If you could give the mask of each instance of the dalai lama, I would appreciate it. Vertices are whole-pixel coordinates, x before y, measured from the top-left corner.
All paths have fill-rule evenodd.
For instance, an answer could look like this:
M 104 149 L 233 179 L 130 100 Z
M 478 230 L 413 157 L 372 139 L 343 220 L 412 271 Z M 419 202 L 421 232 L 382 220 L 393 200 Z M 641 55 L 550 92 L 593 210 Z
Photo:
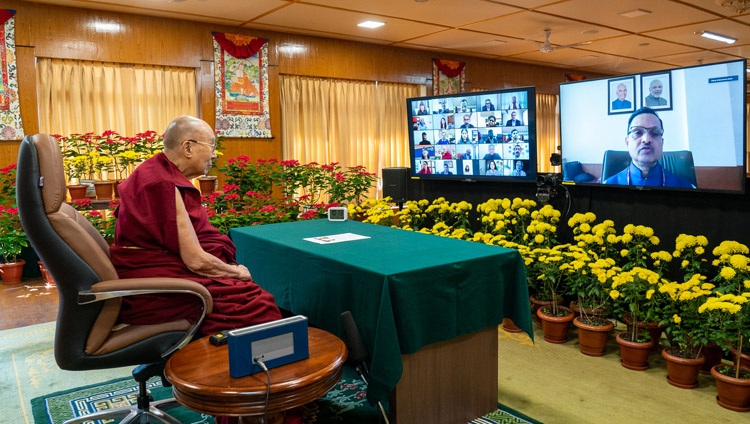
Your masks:
M 205 121 L 189 116 L 180 116 L 170 123 L 164 134 L 164 151 L 145 161 L 119 186 L 120 204 L 115 212 L 116 218 L 115 244 L 111 247 L 111 257 L 120 278 L 159 277 L 172 277 L 189 279 L 204 285 L 213 296 L 213 312 L 206 317 L 198 331 L 204 335 L 279 319 L 281 315 L 272 295 L 254 283 L 248 268 L 235 262 L 236 248 L 228 236 L 222 234 L 209 223 L 206 211 L 201 204 L 201 193 L 191 184 L 190 179 L 205 174 L 216 157 L 215 133 Z M 143 295 L 124 298 L 119 321 L 126 324 L 150 324 L 181 319 L 194 320 L 198 315 L 200 305 L 194 295 Z

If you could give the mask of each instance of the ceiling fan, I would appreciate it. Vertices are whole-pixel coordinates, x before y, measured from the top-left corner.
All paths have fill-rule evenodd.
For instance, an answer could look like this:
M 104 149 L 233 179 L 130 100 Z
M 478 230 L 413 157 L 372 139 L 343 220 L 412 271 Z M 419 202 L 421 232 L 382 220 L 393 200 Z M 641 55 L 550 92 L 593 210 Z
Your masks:
M 558 46 L 556 47 L 552 46 L 549 40 L 551 33 L 551 29 L 544 29 L 545 36 L 545 40 L 543 44 L 542 42 L 539 47 L 539 51 L 543 53 L 550 53 L 556 50 L 592 44 L 590 41 L 577 43 Z

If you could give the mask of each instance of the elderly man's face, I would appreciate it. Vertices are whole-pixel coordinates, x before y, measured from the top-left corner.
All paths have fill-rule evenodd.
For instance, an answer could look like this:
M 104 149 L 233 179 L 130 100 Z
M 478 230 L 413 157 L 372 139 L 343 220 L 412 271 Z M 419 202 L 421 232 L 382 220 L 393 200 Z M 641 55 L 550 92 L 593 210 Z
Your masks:
M 617 88 L 617 98 L 622 101 L 623 99 L 624 101 L 627 95 L 627 89 L 625 85 L 624 84 L 620 84 Z
M 631 123 L 629 130 L 629 135 L 626 136 L 626 143 L 629 152 L 634 164 L 641 169 L 649 169 L 662 157 L 663 145 L 662 128 L 658 118 L 652 114 L 645 113 L 636 116 Z
M 662 83 L 658 80 L 655 80 L 651 82 L 650 87 L 650 94 L 654 97 L 661 97 L 663 89 L 663 87 Z
M 463 118 L 463 120 L 465 124 L 469 124 L 470 122 L 470 117 L 467 115 L 466 114 Z

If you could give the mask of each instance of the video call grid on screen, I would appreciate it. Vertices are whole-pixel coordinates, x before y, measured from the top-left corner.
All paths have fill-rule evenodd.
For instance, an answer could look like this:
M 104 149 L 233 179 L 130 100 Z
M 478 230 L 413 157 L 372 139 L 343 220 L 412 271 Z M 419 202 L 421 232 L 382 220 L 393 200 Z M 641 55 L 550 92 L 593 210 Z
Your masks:
M 411 129 L 410 137 L 412 160 L 412 175 L 424 178 L 497 179 L 508 178 L 535 181 L 536 175 L 535 110 L 535 93 L 533 86 L 511 89 L 407 99 Z
M 589 185 L 603 185 L 600 179 L 605 150 L 627 151 L 626 138 L 628 130 L 628 120 L 633 112 L 644 106 L 654 110 L 663 123 L 663 152 L 688 151 L 692 153 L 698 190 L 733 192 L 745 192 L 746 101 L 747 65 L 744 60 L 681 68 L 662 71 L 560 84 L 561 143 L 563 160 L 563 181 Z M 651 94 L 654 87 L 659 88 L 658 99 Z

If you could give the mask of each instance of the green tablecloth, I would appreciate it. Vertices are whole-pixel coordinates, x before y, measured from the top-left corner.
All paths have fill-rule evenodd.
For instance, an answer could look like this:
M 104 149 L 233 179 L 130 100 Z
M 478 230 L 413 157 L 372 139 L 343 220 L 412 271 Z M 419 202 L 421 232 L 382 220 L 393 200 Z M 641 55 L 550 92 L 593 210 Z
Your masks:
M 352 221 L 311 220 L 231 229 L 230 235 L 237 246 L 237 260 L 248 267 L 257 283 L 274 295 L 280 307 L 308 317 L 311 324 L 344 338 L 339 313 L 348 310 L 352 312 L 371 357 L 370 378 L 367 397 L 370 402 L 386 400 L 399 381 L 402 371 L 401 355 L 413 353 L 428 344 L 447 340 L 500 324 L 505 316 L 529 334 L 533 335 L 524 263 L 520 254 L 514 250 Z M 303 238 L 351 233 L 370 237 L 366 239 L 320 245 Z

